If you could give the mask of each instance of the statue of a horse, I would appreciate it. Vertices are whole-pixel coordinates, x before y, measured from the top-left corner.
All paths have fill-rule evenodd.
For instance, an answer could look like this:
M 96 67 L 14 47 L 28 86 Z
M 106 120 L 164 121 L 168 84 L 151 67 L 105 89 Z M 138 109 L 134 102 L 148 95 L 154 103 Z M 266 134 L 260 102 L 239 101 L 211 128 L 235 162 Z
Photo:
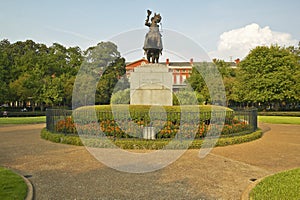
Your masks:
M 161 54 L 162 54 L 160 49 L 149 49 L 145 50 L 145 52 L 146 56 L 147 54 L 147 59 L 150 64 L 150 62 L 154 63 L 158 63 L 159 62 L 159 58 Z
M 160 23 L 161 19 L 162 19 L 160 15 L 155 13 L 154 17 L 151 18 L 151 23 L 149 22 L 149 18 L 152 13 L 149 9 L 147 12 L 148 13 L 147 18 L 145 22 L 145 25 L 149 27 L 149 31 L 146 35 L 143 50 L 144 48 L 145 53 L 147 56 L 148 62 L 157 63 L 158 63 L 160 55 L 162 54 L 162 51 L 163 47 L 162 42 L 161 35 L 159 31 L 159 27 L 158 23 Z

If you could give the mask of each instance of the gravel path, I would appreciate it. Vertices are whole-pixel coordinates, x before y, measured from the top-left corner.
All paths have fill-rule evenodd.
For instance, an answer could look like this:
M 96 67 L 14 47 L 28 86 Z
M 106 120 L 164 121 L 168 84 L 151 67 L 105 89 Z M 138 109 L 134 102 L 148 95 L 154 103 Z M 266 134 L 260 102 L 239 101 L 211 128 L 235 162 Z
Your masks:
M 163 169 L 154 172 L 142 174 L 133 174 L 121 172 L 107 167 L 98 161 L 83 147 L 59 144 L 54 143 L 40 139 L 40 131 L 45 125 L 37 125 L 7 126 L 0 127 L 0 166 L 11 168 L 24 175 L 31 175 L 29 179 L 33 184 L 36 199 L 106 199 L 239 199 L 242 193 L 250 183 L 249 179 L 253 178 L 257 179 L 275 172 L 293 168 L 300 167 L 300 125 L 261 125 L 264 129 L 271 128 L 262 138 L 253 142 L 232 146 L 215 148 L 210 154 L 203 159 L 198 158 L 199 150 L 188 150 L 180 159 Z

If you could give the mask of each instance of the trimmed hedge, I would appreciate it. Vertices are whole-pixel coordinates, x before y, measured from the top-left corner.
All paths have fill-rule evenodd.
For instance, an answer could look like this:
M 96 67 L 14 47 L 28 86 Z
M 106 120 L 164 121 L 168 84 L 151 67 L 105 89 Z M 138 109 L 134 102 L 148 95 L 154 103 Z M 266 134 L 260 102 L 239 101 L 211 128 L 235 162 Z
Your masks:
M 45 113 L 45 111 L 41 112 L 42 111 L 31 112 L 33 111 L 24 112 L 8 111 L 8 117 L 32 117 L 41 116 L 45 116 L 46 111 Z M 0 112 L 0 117 L 3 117 L 3 111 Z
M 273 112 L 269 111 L 271 112 L 258 112 L 258 115 L 261 116 L 283 116 L 296 117 L 300 117 L 300 112 L 295 112 L 291 111 L 287 112 L 281 111 L 277 112 Z
M 169 144 L 170 140 L 159 140 L 125 139 L 109 140 L 111 141 L 100 140 L 96 138 L 87 138 L 76 136 L 66 135 L 55 133 L 48 132 L 45 127 L 41 132 L 41 136 L 42 138 L 53 142 L 81 146 L 84 144 L 85 146 L 103 148 L 115 148 L 111 142 L 117 146 L 123 149 L 144 149 L 155 150 L 164 148 L 165 146 Z M 219 138 L 215 146 L 224 146 L 243 143 L 252 141 L 262 137 L 262 130 L 258 130 L 250 134 L 225 138 Z M 176 141 L 168 148 L 173 149 L 183 149 L 188 147 L 190 149 L 199 149 L 203 143 L 204 140 L 196 139 L 198 140 L 193 140 L 189 146 L 190 140 Z M 204 141 L 209 142 L 209 137 Z
M 114 117 L 112 112 L 117 113 L 126 113 L 129 109 L 131 120 L 134 121 L 143 121 L 146 123 L 150 120 L 149 111 L 154 108 L 155 111 L 155 106 L 139 105 L 98 105 L 96 106 L 87 106 L 76 109 L 73 113 L 74 116 L 77 116 L 77 120 L 81 118 L 86 121 L 91 116 L 93 116 L 94 111 L 97 115 L 98 121 L 109 120 L 113 120 Z M 164 111 L 167 115 L 167 121 L 171 121 L 175 124 L 181 120 L 179 115 L 173 113 L 190 113 L 195 114 L 199 110 L 199 119 L 204 120 L 211 119 L 211 113 L 212 109 L 217 112 L 224 113 L 226 110 L 226 119 L 233 119 L 234 115 L 234 111 L 230 108 L 219 106 L 203 105 L 195 106 L 163 106 Z M 190 120 L 186 115 L 185 120 L 189 121 L 193 119 L 194 115 L 192 115 Z M 161 107 L 156 107 L 159 108 Z
M 41 138 L 57 143 L 68 144 L 80 146 L 83 146 L 83 144 L 80 138 L 80 137 L 73 135 L 75 136 L 70 135 L 66 135 L 58 133 L 53 133 L 49 132 L 45 127 L 41 132 Z

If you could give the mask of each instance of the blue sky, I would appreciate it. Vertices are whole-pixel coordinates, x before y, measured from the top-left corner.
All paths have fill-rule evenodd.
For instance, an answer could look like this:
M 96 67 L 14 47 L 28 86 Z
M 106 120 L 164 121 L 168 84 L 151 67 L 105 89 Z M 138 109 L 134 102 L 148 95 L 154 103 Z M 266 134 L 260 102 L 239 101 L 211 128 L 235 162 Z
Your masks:
M 190 0 L 183 1 L 175 0 L 111 0 L 107 1 L 97 0 L 84 1 L 74 0 L 30 0 L 24 1 L 18 0 L 1 1 L 0 24 L 0 40 L 8 39 L 12 42 L 29 39 L 49 45 L 55 42 L 68 46 L 78 46 L 84 49 L 101 41 L 108 40 L 113 36 L 135 29 L 148 29 L 144 25 L 147 8 L 162 14 L 163 29 L 177 31 L 191 39 L 200 46 L 211 56 L 219 57 L 226 60 L 230 57 L 243 57 L 249 49 L 253 48 L 253 44 L 261 45 L 268 45 L 272 43 L 278 43 L 282 45 L 296 44 L 300 37 L 300 1 L 296 0 L 277 1 L 273 0 L 242 0 L 212 0 L 208 1 Z

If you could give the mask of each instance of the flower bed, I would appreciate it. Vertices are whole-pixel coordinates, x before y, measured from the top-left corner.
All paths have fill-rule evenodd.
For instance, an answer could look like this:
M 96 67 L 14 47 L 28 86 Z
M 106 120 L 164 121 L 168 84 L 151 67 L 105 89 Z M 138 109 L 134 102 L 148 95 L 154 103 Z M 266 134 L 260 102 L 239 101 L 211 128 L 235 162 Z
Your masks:
M 221 132 L 221 136 L 228 136 L 244 132 L 250 129 L 250 125 L 243 121 L 233 120 L 223 126 L 216 124 L 207 124 L 203 121 L 197 124 L 193 123 L 184 122 L 180 125 L 179 121 L 168 121 L 164 122 L 157 120 L 150 123 L 144 120 L 137 120 L 133 122 L 125 120 L 120 120 L 106 119 L 99 122 L 93 122 L 84 124 L 79 123 L 75 124 L 71 116 L 57 122 L 55 131 L 59 133 L 70 134 L 74 134 L 96 136 L 104 136 L 118 138 L 142 138 L 143 134 L 144 127 L 148 127 L 148 126 L 156 128 L 156 139 L 165 139 L 169 138 L 180 137 L 184 139 L 188 139 L 193 138 L 200 139 L 206 136 L 210 129 L 215 129 L 213 133 L 217 132 L 217 134 Z
M 255 119 L 250 117 L 249 112 L 237 113 L 235 119 L 235 112 L 228 108 L 217 106 L 166 106 L 162 107 L 140 106 L 123 106 L 125 105 L 115 106 L 104 105 L 100 106 L 90 106 L 79 108 L 73 111 L 71 117 L 64 117 L 64 120 L 55 121 L 62 118 L 59 116 L 67 116 L 72 113 L 52 111 L 54 117 L 51 118 L 52 115 L 49 110 L 49 121 L 54 122 L 47 127 L 54 127 L 54 131 L 59 133 L 95 136 L 104 136 L 116 138 L 142 138 L 146 130 L 154 130 L 156 139 L 168 139 L 176 137 L 187 139 L 193 138 L 200 139 L 210 134 L 212 136 L 221 133 L 221 137 L 229 137 L 235 135 L 243 134 L 255 131 L 255 124 L 252 129 L 248 122 L 253 124 Z M 146 127 L 151 127 L 151 129 L 146 129 Z M 224 126 L 221 124 L 224 120 Z

